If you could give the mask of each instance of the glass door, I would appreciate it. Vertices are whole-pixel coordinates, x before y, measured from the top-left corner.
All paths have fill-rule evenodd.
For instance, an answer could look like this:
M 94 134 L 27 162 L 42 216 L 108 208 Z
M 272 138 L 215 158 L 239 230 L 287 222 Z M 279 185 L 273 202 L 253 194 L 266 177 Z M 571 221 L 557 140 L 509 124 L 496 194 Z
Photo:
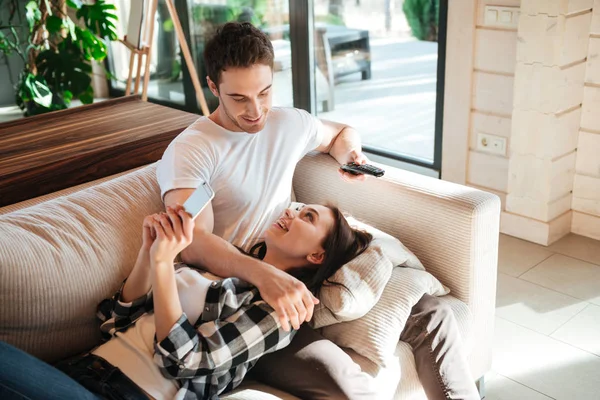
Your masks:
M 277 106 L 293 106 L 291 43 L 289 32 L 289 0 L 173 0 L 184 31 L 209 109 L 214 110 L 218 105 L 218 99 L 208 90 L 203 58 L 204 45 L 216 27 L 230 21 L 250 22 L 265 32 L 272 41 L 275 54 L 273 92 L 273 104 Z M 159 0 L 155 23 L 150 71 L 149 100 L 155 102 L 201 114 L 196 98 L 189 71 L 183 59 L 172 21 L 164 0 Z M 114 43 L 111 48 L 109 70 L 115 77 L 110 82 L 112 96 L 123 95 L 129 66 L 129 52 L 121 43 Z M 119 36 L 123 37 L 128 19 L 131 0 L 112 0 L 119 10 Z
M 445 26 L 448 0 L 314 0 L 315 113 L 321 118 L 345 123 L 356 128 L 361 134 L 365 149 L 374 155 L 417 165 L 439 171 L 441 166 L 441 132 L 445 43 Z

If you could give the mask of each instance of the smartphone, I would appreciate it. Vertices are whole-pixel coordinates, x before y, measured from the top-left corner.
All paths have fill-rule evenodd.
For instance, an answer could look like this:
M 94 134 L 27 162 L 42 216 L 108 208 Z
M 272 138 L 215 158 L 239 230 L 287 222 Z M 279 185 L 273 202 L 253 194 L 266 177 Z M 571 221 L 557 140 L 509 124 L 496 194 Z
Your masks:
M 194 220 L 206 206 L 214 197 L 215 193 L 214 192 L 208 183 L 204 183 L 199 186 L 185 202 L 183 205 L 185 211 L 189 213 L 192 217 Z

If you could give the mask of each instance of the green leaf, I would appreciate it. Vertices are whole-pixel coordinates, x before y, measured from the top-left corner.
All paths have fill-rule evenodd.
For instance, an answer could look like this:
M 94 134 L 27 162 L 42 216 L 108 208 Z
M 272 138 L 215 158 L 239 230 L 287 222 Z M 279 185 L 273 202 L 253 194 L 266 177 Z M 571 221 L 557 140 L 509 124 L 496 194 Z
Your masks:
M 66 2 L 69 7 L 79 10 L 82 6 L 83 4 L 81 0 L 67 0 Z
M 7 39 L 2 31 L 0 31 L 0 51 L 5 53 L 6 54 L 10 54 L 11 49 Z
M 79 100 L 84 104 L 91 104 L 93 103 L 94 95 L 93 89 L 90 85 L 84 93 L 79 96 Z
M 104 0 L 98 0 L 92 5 L 84 5 L 78 10 L 76 14 L 78 18 L 82 18 L 87 28 L 101 37 L 106 37 L 112 40 L 117 40 L 118 36 L 115 22 L 119 19 L 114 11 L 117 8 L 111 4 L 106 4 Z
M 55 33 L 60 32 L 62 28 L 63 29 L 64 25 L 63 23 L 63 19 L 57 16 L 53 15 L 54 16 L 48 16 L 46 20 L 46 27 L 49 33 Z
M 29 74 L 25 80 L 24 88 L 27 92 L 27 99 L 34 101 L 37 104 L 43 107 L 49 108 L 51 106 L 53 97 L 52 91 L 50 89 L 43 78 Z
M 174 29 L 174 24 L 172 19 L 170 17 L 163 22 L 163 30 L 166 32 L 172 32 Z
M 77 41 L 76 25 L 75 24 L 71 19 L 67 17 L 65 22 L 69 30 L 69 33 L 72 41 Z
M 94 59 L 100 61 L 106 57 L 108 53 L 107 47 L 104 42 L 93 34 L 90 30 L 86 29 L 82 29 L 78 27 L 75 27 L 76 35 L 81 45 L 85 59 L 88 60 Z
M 70 91 L 69 90 L 65 90 L 63 93 L 63 99 L 68 106 L 71 102 L 73 97 L 73 93 Z
M 29 26 L 29 30 L 31 31 L 36 23 L 41 19 L 41 12 L 38 7 L 38 5 L 36 1 L 32 0 L 26 6 L 26 18 Z

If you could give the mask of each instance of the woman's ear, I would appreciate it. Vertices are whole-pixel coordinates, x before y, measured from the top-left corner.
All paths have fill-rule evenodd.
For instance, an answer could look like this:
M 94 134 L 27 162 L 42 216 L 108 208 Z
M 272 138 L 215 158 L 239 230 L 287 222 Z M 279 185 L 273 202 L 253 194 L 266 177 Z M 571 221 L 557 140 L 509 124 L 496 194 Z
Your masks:
M 307 256 L 307 260 L 312 264 L 314 264 L 318 265 L 322 264 L 324 260 L 325 253 L 324 251 L 320 251 L 322 252 L 312 253 Z

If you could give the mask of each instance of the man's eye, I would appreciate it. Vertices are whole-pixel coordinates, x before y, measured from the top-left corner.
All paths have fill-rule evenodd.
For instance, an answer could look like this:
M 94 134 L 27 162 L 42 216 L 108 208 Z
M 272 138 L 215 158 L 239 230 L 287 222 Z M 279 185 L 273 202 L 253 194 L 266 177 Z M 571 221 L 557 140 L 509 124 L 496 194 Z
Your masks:
M 246 100 L 243 98 L 234 98 L 233 100 L 236 102 L 243 102 Z

